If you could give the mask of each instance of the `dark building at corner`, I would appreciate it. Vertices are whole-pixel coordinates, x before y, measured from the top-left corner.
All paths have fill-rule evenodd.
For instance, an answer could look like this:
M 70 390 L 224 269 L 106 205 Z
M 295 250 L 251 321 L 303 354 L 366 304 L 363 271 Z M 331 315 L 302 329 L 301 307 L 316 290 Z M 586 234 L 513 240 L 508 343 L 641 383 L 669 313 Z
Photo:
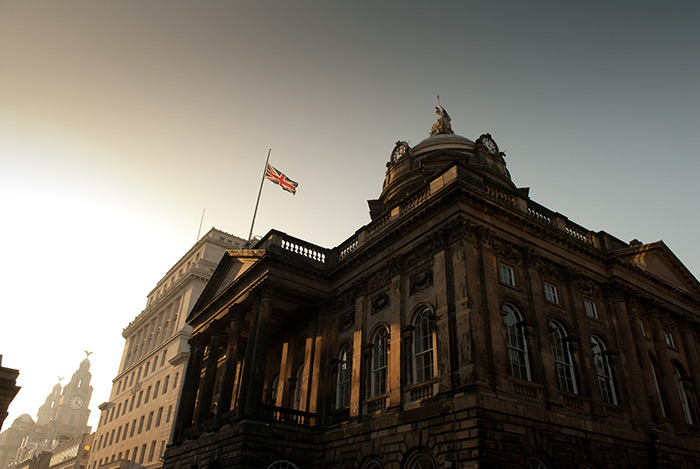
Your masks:
M 452 133 L 448 114 L 438 107 L 439 117 L 428 138 L 413 147 L 399 141 L 390 157 L 381 197 L 369 202 L 372 221 L 339 246 L 329 250 L 273 230 L 251 249 L 227 252 L 188 318 L 194 334 L 171 446 L 166 451 L 164 468 L 471 468 L 614 468 L 700 467 L 700 371 L 698 331 L 700 324 L 700 284 L 663 243 L 627 243 L 604 232 L 591 232 L 528 198 L 528 189 L 514 186 L 496 142 L 486 133 L 473 141 Z

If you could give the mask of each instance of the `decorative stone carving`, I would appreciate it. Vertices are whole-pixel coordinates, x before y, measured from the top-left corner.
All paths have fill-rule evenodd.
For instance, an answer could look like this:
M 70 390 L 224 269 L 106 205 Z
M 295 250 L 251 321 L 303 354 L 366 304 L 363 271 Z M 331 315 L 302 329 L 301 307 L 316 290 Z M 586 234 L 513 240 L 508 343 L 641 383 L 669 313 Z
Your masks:
M 499 240 L 492 238 L 490 245 L 491 250 L 500 257 L 515 263 L 518 263 L 522 260 L 523 256 L 519 249 L 515 246 L 509 243 Z
M 411 295 L 417 292 L 425 289 L 433 285 L 433 272 L 432 268 L 414 276 L 410 280 L 410 293 Z
M 354 310 L 347 313 L 340 315 L 339 320 L 339 330 L 341 331 L 349 328 L 354 325 L 355 319 L 355 312 Z
M 451 127 L 451 119 L 449 115 L 445 109 L 441 105 L 435 106 L 435 111 L 438 116 L 437 120 L 432 127 L 429 135 L 432 136 L 442 134 L 447 134 L 452 135 L 454 133 Z
M 388 290 L 374 297 L 371 302 L 372 304 L 372 314 L 376 313 L 390 306 L 391 300 Z
M 411 269 L 433 259 L 433 253 L 431 244 L 427 243 L 413 250 L 406 258 L 405 265 L 406 269 L 410 271 Z

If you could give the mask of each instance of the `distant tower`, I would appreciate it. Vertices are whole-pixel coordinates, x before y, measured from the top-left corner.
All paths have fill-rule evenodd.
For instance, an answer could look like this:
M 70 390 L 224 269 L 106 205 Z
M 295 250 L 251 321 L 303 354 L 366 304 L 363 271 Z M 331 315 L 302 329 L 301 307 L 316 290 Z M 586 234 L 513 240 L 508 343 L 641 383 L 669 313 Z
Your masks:
M 89 431 L 87 424 L 90 414 L 89 405 L 93 390 L 90 384 L 91 378 L 89 358 L 85 358 L 71 378 L 70 382 L 64 386 L 59 400 L 54 410 L 55 414 L 52 421 L 48 422 L 44 438 L 48 440 L 64 437 L 72 437 Z M 47 416 L 49 412 L 44 408 L 49 402 L 48 398 L 37 416 L 37 422 L 44 418 L 42 410 L 46 410 Z M 60 385 L 56 385 L 53 391 L 60 390 Z
M 44 426 L 54 419 L 61 395 L 62 386 L 59 381 L 54 387 L 51 393 L 47 397 L 45 402 L 39 409 L 37 413 L 37 425 Z

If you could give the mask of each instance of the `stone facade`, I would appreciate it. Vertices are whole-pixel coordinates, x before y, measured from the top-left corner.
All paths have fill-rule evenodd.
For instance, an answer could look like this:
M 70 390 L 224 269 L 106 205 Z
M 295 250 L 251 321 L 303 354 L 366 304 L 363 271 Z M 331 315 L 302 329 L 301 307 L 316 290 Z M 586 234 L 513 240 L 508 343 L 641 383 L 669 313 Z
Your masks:
M 165 446 L 170 440 L 174 414 L 188 351 L 187 343 L 192 329 L 185 324 L 185 317 L 202 291 L 222 256 L 229 249 L 244 247 L 245 240 L 212 228 L 172 267 L 149 294 L 146 308 L 121 333 L 126 341 L 118 373 L 114 379 L 109 401 L 98 406 L 101 412 L 98 429 L 95 434 L 88 467 L 160 467 Z
M 513 185 L 502 154 L 488 133 L 475 140 L 439 132 L 412 148 L 399 141 L 389 160 L 381 197 L 369 202 L 372 221 L 335 249 L 326 249 L 273 230 L 249 250 L 227 251 L 186 321 L 194 329 L 172 443 L 166 451 L 164 469 L 237 467 L 278 469 L 287 468 L 611 468 L 700 467 L 699 360 L 700 284 L 663 243 L 625 243 L 606 233 L 589 231 L 528 198 L 528 189 Z

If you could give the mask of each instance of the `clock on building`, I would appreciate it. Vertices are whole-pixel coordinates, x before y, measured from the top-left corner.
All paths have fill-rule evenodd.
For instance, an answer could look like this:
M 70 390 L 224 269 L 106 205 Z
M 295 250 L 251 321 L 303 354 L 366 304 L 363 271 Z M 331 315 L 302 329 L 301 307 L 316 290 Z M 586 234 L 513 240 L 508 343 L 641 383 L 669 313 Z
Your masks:
M 82 408 L 84 404 L 84 399 L 80 396 L 74 396 L 70 399 L 69 404 L 70 408 L 74 410 L 78 410 Z

